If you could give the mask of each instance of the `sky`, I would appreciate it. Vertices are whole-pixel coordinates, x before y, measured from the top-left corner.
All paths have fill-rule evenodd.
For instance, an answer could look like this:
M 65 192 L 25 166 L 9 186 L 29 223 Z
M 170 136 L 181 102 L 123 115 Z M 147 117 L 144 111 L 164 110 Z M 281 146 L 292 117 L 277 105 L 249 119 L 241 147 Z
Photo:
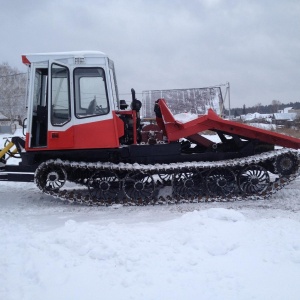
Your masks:
M 31 53 L 86 50 L 97 50 L 107 53 L 115 63 L 120 95 L 121 99 L 130 100 L 130 89 L 135 88 L 138 97 L 143 90 L 197 88 L 230 83 L 230 103 L 231 107 L 253 106 L 260 103 L 264 105 L 271 104 L 272 100 L 278 100 L 284 103 L 300 101 L 300 0 L 255 0 L 251 1 L 223 0 L 105 0 L 50 0 L 46 1 L 26 0 L 16 0 L 8 1 L 0 0 L 1 5 L 0 16 L 1 23 L 0 36 L 1 43 L 0 52 L 0 63 L 6 62 L 22 71 L 26 72 L 26 67 L 21 64 L 21 54 Z

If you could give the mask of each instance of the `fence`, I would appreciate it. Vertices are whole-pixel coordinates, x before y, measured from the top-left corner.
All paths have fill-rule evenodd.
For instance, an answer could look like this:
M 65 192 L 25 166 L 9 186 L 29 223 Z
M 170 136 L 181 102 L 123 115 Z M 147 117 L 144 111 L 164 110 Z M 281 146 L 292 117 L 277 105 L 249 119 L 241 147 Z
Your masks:
M 13 134 L 15 130 L 15 127 L 4 125 L 0 125 L 0 134 Z
M 169 108 L 173 114 L 176 114 L 185 112 L 189 112 L 197 114 L 205 114 L 209 108 L 212 108 L 217 114 L 221 115 L 223 112 L 223 98 L 221 88 L 218 86 L 215 87 L 203 88 L 177 89 L 163 90 L 148 90 L 142 92 L 142 103 L 141 116 L 147 118 L 151 118 L 155 116 L 154 111 L 153 111 L 155 102 L 157 99 L 164 98 L 167 103 Z

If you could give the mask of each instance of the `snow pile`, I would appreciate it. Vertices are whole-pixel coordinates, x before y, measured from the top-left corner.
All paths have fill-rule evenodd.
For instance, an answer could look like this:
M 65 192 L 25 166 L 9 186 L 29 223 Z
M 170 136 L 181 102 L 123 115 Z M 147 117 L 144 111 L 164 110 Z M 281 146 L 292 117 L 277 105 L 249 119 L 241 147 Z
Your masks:
M 243 299 L 299 299 L 300 257 L 299 220 L 289 219 L 282 217 L 253 219 L 236 210 L 216 207 L 198 211 L 175 213 L 170 208 L 175 206 L 138 208 L 122 207 L 116 208 L 92 208 L 73 206 L 66 206 L 55 202 L 47 206 L 44 198 L 39 206 L 29 197 L 38 198 L 38 192 L 31 190 L 24 199 L 18 200 L 1 199 L 0 220 L 0 299 L 41 299 L 45 300 L 88 299 Z
M 261 120 L 265 119 L 264 120 L 271 123 L 272 121 L 273 114 L 263 114 L 256 112 L 254 113 L 249 113 L 245 115 L 241 115 L 241 119 L 244 121 Z
M 253 126 L 259 128 L 267 130 L 271 130 L 269 131 L 274 130 L 275 132 L 276 128 L 276 125 L 274 124 L 258 123 L 247 123 L 247 125 Z
M 191 113 L 187 112 L 186 113 L 182 113 L 176 114 L 174 116 L 175 120 L 180 122 L 185 123 L 187 122 L 198 118 L 198 115 L 196 114 Z

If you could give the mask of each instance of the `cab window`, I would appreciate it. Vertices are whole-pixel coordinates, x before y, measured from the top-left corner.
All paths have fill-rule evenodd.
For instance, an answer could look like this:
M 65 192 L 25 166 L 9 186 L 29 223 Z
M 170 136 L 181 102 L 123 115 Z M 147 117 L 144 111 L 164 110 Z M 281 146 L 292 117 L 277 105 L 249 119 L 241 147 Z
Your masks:
M 69 81 L 69 72 L 68 68 L 57 64 L 52 64 L 51 71 L 51 122 L 53 126 L 62 126 L 71 120 L 70 113 L 70 104 Z
M 83 118 L 90 117 L 107 114 L 109 111 L 109 105 L 106 86 L 104 69 L 100 68 L 76 68 L 74 71 L 74 84 L 75 106 L 75 114 L 77 118 Z

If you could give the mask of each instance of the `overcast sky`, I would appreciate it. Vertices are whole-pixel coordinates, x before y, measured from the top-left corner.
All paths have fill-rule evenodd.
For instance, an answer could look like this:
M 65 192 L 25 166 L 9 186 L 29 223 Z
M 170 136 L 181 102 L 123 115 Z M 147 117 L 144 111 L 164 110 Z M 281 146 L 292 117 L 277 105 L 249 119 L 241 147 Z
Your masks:
M 50 0 L 46 1 L 30 0 L 1 0 L 0 20 L 1 62 L 6 62 L 22 71 L 27 71 L 21 62 L 21 55 L 27 53 L 78 50 L 99 50 L 108 54 L 115 61 L 120 94 L 130 93 L 132 86 L 138 93 L 150 89 L 198 88 L 229 82 L 231 87 L 231 107 L 253 106 L 258 103 L 269 104 L 275 99 L 284 103 L 300 101 L 300 0 L 249 0 L 245 1 L 231 0 L 114 0 Z M 128 95 L 121 98 L 130 99 Z

